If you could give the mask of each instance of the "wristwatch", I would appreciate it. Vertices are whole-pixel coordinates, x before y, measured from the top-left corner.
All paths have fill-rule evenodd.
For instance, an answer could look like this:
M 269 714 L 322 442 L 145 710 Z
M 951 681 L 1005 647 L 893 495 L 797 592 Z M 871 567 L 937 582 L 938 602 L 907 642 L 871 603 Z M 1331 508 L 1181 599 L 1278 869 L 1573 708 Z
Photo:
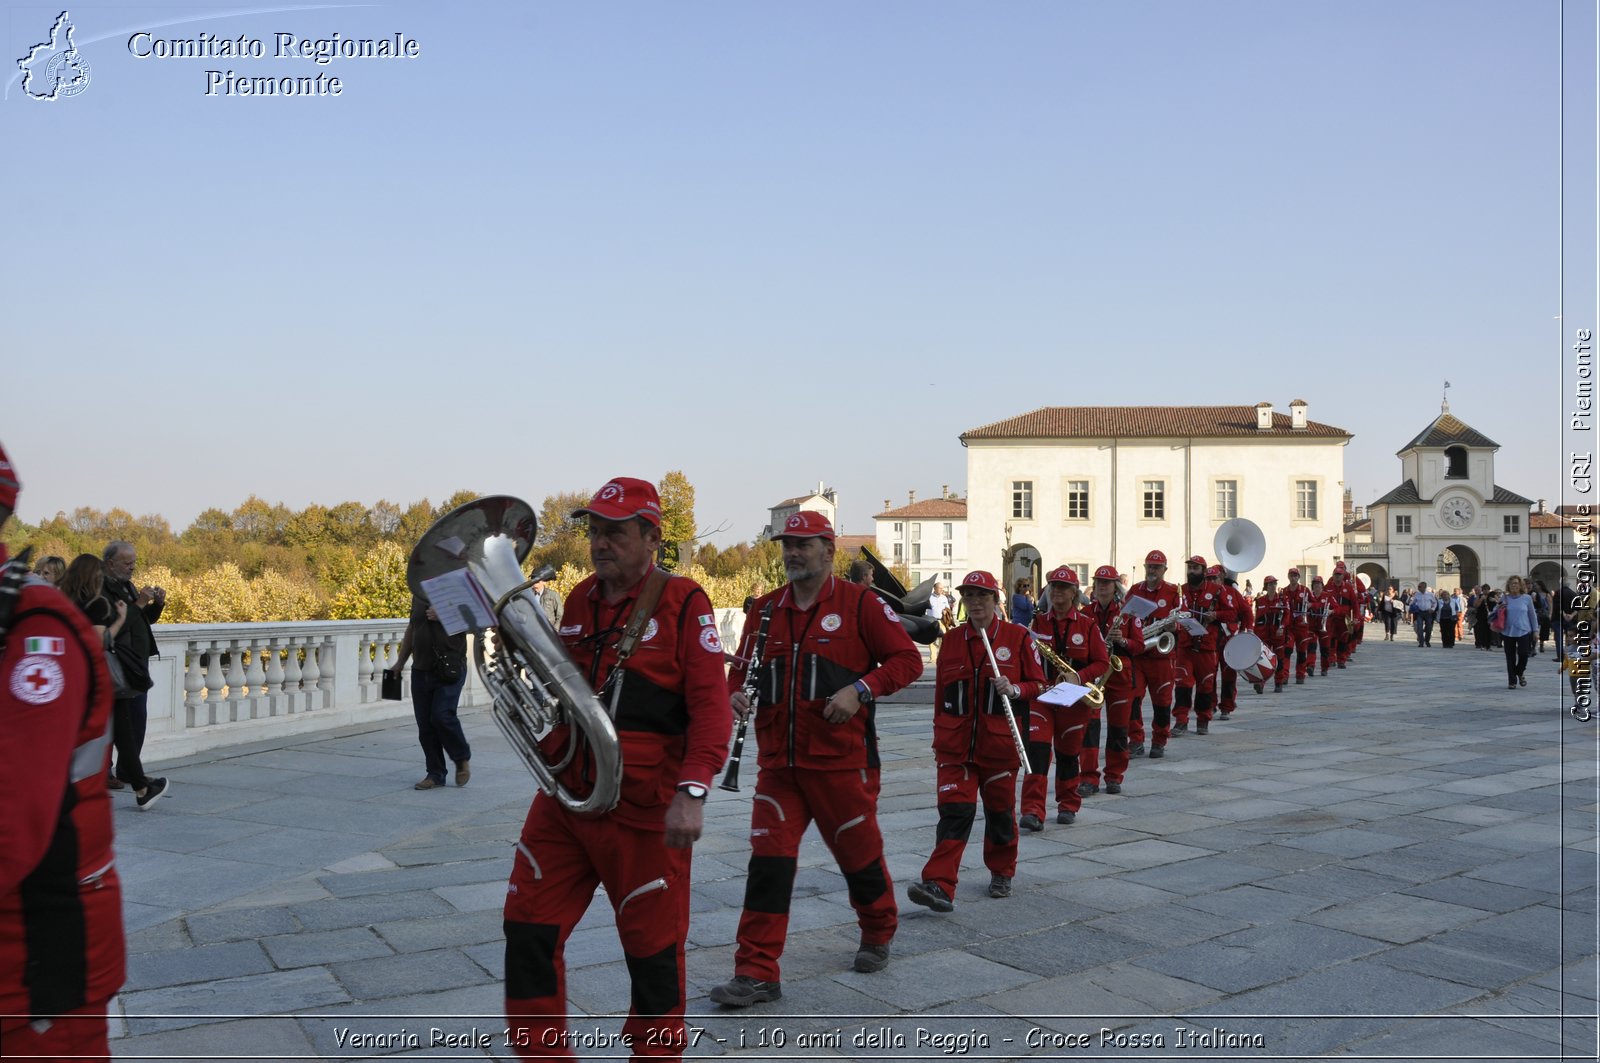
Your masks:
M 677 786 L 677 792 L 685 794 L 695 800 L 705 800 L 709 791 L 705 785 L 693 782 L 685 782 Z
M 876 700 L 871 690 L 863 680 L 858 680 L 854 683 L 854 687 L 858 694 L 858 699 L 862 705 L 870 705 Z

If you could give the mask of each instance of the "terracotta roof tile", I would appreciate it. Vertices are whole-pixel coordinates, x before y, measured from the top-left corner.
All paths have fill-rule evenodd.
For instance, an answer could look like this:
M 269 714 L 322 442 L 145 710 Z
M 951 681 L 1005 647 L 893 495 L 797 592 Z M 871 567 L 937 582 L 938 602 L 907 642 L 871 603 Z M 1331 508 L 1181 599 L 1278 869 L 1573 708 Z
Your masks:
M 1352 439 L 1350 432 L 1327 424 L 1308 420 L 1305 429 L 1292 429 L 1290 415 L 1273 413 L 1271 430 L 1257 429 L 1257 406 L 1153 406 L 1095 407 L 1043 407 L 1028 413 L 968 430 L 960 437 L 963 442 L 970 439 L 1055 438 L 1222 437 L 1306 436 L 1333 439 Z
M 928 499 L 876 514 L 876 518 L 942 518 L 967 519 L 968 501 L 960 499 Z
M 1529 515 L 1529 523 L 1530 529 L 1554 529 L 1570 527 L 1572 522 L 1558 515 L 1550 513 L 1534 513 Z

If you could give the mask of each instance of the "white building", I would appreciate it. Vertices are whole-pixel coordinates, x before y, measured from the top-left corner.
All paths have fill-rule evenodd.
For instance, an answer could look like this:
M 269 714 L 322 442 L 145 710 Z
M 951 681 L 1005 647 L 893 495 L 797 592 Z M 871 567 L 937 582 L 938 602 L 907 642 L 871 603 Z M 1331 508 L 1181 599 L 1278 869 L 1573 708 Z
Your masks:
M 1432 586 L 1469 588 L 1486 582 L 1500 588 L 1510 574 L 1529 574 L 1531 555 L 1529 508 L 1533 501 L 1494 483 L 1494 455 L 1500 445 L 1453 416 L 1444 402 L 1441 414 L 1400 450 L 1402 483 L 1367 507 L 1372 520 L 1372 543 L 1348 546 L 1349 563 L 1378 587 L 1392 582 L 1403 588 L 1425 582 Z
M 876 532 L 876 553 L 889 565 L 904 564 L 910 572 L 910 588 L 931 576 L 937 576 L 948 585 L 968 572 L 967 501 L 950 496 L 946 488 L 946 497 L 916 501 L 913 491 L 907 505 L 891 509 L 889 499 L 884 501 L 884 510 L 874 517 Z
M 787 518 L 802 510 L 814 511 L 823 514 L 838 531 L 839 525 L 837 514 L 837 498 L 835 488 L 825 488 L 820 480 L 815 491 L 805 495 L 785 499 L 769 508 L 769 523 L 765 532 L 768 537 L 777 534 L 785 525 Z
M 1328 572 L 1337 554 L 1342 525 L 1343 449 L 1352 437 L 1346 430 L 1308 420 L 1306 402 L 1295 400 L 1288 415 L 1275 413 L 1271 405 L 1182 407 L 1048 407 L 968 431 L 960 437 L 968 452 L 971 565 L 992 570 L 1011 588 L 1019 576 L 1031 576 L 1037 589 L 1042 571 L 1063 563 L 1074 566 L 1082 578 L 1106 562 L 1141 578 L 1143 557 L 1153 548 L 1167 553 L 1172 578 L 1181 579 L 1183 559 L 1195 553 L 1214 561 L 1213 542 L 1218 526 L 1237 515 L 1257 523 L 1266 537 L 1266 558 L 1248 574 L 1257 587 L 1268 573 L 1283 579 L 1289 566 L 1299 566 L 1306 575 Z
M 1565 563 L 1576 559 L 1580 542 L 1577 522 L 1567 517 L 1548 512 L 1544 501 L 1540 499 L 1537 511 L 1529 515 L 1529 549 L 1528 558 L 1530 578 L 1543 581 L 1547 589 L 1556 590 L 1563 576 L 1572 576 Z M 1592 537 L 1586 532 L 1581 544 L 1587 550 L 1592 548 Z

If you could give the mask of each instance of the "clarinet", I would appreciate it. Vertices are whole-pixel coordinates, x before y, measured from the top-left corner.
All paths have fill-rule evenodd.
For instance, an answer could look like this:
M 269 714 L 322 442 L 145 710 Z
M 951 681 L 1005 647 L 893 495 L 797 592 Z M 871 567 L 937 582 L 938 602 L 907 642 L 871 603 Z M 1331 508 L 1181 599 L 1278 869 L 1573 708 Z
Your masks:
M 758 688 L 757 668 L 760 663 L 768 633 L 774 603 L 770 601 L 763 610 L 753 646 L 746 659 L 746 674 L 742 691 L 749 704 L 749 710 L 738 724 L 726 772 L 718 789 L 734 792 L 739 791 L 739 769 L 749 718 L 755 714 L 757 706 Z

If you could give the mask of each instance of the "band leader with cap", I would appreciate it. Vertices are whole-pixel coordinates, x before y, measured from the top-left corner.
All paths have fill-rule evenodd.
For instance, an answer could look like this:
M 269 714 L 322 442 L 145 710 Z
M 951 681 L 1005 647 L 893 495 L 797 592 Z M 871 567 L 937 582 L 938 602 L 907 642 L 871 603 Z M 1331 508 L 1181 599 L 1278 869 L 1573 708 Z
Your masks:
M 820 538 L 830 541 L 835 541 L 834 527 L 826 516 L 816 511 L 800 511 L 786 518 L 783 530 L 772 538 L 780 540 L 787 538 Z
M 972 589 L 988 591 L 998 596 L 1000 592 L 1000 586 L 993 575 L 985 571 L 975 570 L 967 575 L 960 584 L 958 590 Z
M 656 487 L 647 481 L 634 478 L 619 477 L 611 480 L 598 491 L 588 506 L 573 511 L 572 516 L 594 516 L 617 521 L 639 518 L 658 528 L 661 522 L 661 507 Z
M 1114 566 L 1108 565 L 1103 565 L 1096 569 L 1093 577 L 1098 580 L 1102 579 L 1114 581 L 1120 580 L 1121 576 Z
M 1151 550 L 1147 555 L 1144 561 L 1144 565 L 1152 565 L 1166 567 L 1168 562 L 1165 553 L 1159 550 Z
M 1075 571 L 1068 566 L 1063 565 L 1048 573 L 1046 577 L 1046 583 L 1061 583 L 1075 587 L 1079 586 L 1079 580 Z

